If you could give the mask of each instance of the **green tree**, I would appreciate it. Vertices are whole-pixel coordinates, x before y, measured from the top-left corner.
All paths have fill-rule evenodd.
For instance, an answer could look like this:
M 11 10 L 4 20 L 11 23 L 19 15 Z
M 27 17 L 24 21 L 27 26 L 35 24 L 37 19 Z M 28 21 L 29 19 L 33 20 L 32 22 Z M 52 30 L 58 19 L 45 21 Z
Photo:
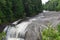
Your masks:
M 20 19 L 21 17 L 21 19 L 26 17 L 29 16 L 34 16 L 39 13 L 42 12 L 42 7 L 43 9 L 41 0 L 0 0 L 0 24 L 2 24 L 7 23 L 7 24 L 16 20 Z
M 14 17 L 17 19 L 25 17 L 24 9 L 23 5 L 22 0 L 12 0 L 12 10 L 14 14 Z
M 23 0 L 24 8 L 25 6 L 25 11 L 27 16 L 33 16 L 41 12 L 42 12 L 42 4 L 41 0 Z
M 56 11 L 60 10 L 60 0 L 49 0 L 44 6 L 44 8 L 45 10 Z

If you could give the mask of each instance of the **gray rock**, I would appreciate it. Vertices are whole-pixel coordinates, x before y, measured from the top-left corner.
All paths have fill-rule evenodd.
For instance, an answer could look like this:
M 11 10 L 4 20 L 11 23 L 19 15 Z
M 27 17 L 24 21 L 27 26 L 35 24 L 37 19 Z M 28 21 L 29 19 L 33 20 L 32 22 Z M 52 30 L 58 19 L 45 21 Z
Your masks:
M 42 40 L 41 32 L 40 31 L 40 27 L 36 25 L 38 24 L 33 24 L 33 23 L 29 25 L 27 29 L 29 31 L 27 31 L 25 36 L 25 40 Z

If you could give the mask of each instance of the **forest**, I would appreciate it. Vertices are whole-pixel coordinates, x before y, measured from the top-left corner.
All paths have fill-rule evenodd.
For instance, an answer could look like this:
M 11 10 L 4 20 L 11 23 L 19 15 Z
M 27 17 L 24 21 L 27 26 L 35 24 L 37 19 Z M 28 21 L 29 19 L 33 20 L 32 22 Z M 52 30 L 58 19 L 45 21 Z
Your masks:
M 13 40 L 14 39 L 15 40 L 19 39 L 20 40 L 19 38 L 24 39 L 22 40 L 26 40 L 27 37 L 27 40 L 31 40 L 29 39 L 34 40 L 34 39 L 37 40 L 60 40 L 60 0 L 50 0 L 44 4 L 43 5 L 42 0 L 0 0 L 0 40 L 5 40 L 5 39 L 9 40 Z M 20 19 L 24 20 L 25 19 L 28 17 L 32 19 L 30 21 L 30 19 L 26 21 L 22 21 L 22 22 L 19 21 L 17 25 L 11 23 L 18 21 Z M 6 29 L 4 33 L 4 31 L 5 27 Z M 41 13 L 42 13 L 42 15 L 38 14 Z M 47 10 L 44 12 L 42 11 Z M 13 39 L 11 39 L 12 37 Z M 35 18 L 32 18 L 33 17 Z
M 16 20 L 21 19 L 28 17 L 34 16 L 41 12 L 42 12 L 42 4 L 41 0 L 0 0 L 0 25 L 3 24 L 7 24 Z
M 54 11 L 60 11 L 60 0 L 50 0 L 45 4 L 43 4 L 45 10 Z

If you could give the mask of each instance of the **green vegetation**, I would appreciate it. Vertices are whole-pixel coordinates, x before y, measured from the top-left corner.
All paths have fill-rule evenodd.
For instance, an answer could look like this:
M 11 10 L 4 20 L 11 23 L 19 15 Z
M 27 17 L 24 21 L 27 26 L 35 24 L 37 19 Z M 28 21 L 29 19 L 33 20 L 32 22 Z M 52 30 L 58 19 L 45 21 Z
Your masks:
M 54 11 L 60 11 L 60 0 L 50 0 L 45 4 L 43 5 L 45 10 Z
M 5 39 L 6 33 L 2 32 L 1 34 L 0 32 L 0 40 L 2 40 L 3 36 Z
M 16 20 L 26 18 L 24 17 L 30 16 L 34 16 L 39 13 L 42 12 L 42 4 L 41 0 L 0 0 L 0 24 L 7 24 Z
M 56 28 L 55 28 L 48 26 L 48 28 L 43 30 L 42 35 L 42 40 L 60 40 L 60 24 L 56 26 L 58 27 Z
M 33 16 L 41 12 L 42 12 L 42 4 L 41 0 L 23 0 L 24 8 L 25 8 L 26 16 Z

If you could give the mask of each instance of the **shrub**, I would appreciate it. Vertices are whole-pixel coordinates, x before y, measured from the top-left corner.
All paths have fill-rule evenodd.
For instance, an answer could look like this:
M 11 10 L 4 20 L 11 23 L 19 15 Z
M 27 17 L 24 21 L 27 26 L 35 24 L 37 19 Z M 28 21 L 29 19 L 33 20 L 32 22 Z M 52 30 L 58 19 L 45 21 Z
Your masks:
M 60 31 L 59 33 L 60 27 L 60 25 L 57 26 L 59 27 L 58 30 L 53 28 L 54 27 L 50 27 L 50 25 L 46 30 L 45 28 L 42 32 L 42 40 L 60 40 L 60 34 L 59 36 Z
M 1 40 L 3 39 L 1 38 L 6 36 L 6 33 L 2 32 L 1 34 L 0 32 L 0 40 Z
M 60 34 L 60 22 L 57 26 L 57 29 Z

